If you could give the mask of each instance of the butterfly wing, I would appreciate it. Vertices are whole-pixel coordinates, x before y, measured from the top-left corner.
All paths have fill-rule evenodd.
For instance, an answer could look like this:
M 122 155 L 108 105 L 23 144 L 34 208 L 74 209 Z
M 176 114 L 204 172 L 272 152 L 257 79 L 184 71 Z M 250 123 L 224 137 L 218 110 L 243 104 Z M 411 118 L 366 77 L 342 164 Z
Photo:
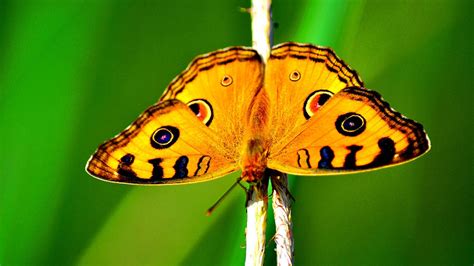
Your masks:
M 271 104 L 270 121 L 273 139 L 279 139 L 285 136 L 295 128 L 303 124 L 318 111 L 321 106 L 332 96 L 344 88 L 352 86 L 362 87 L 363 83 L 355 71 L 351 69 L 329 48 L 320 47 L 309 44 L 299 44 L 290 42 L 281 44 L 273 48 L 265 71 L 265 88 Z
M 236 156 L 246 125 L 247 114 L 258 90 L 262 88 L 263 77 L 261 60 L 257 52 L 249 48 L 241 47 L 233 47 L 216 51 L 196 58 L 183 73 L 178 76 L 168 87 L 160 100 L 177 99 L 187 104 L 200 120 L 225 141 L 224 145 L 230 150 L 234 150 Z
M 205 126 L 185 104 L 177 100 L 167 100 L 150 107 L 132 124 L 124 131 L 112 139 L 102 144 L 88 162 L 86 170 L 93 176 L 109 181 L 123 183 L 148 184 L 173 184 L 198 182 L 221 176 L 236 170 L 238 166 L 229 153 L 222 145 L 222 139 L 211 130 Z
M 407 118 L 390 108 L 389 104 L 384 101 L 378 93 L 357 87 L 345 88 L 333 97 L 310 119 L 305 123 L 292 131 L 288 136 L 275 143 L 270 152 L 268 167 L 284 172 L 305 175 L 334 174 L 369 170 L 398 164 L 412 160 L 427 152 L 430 147 L 429 140 L 421 124 Z

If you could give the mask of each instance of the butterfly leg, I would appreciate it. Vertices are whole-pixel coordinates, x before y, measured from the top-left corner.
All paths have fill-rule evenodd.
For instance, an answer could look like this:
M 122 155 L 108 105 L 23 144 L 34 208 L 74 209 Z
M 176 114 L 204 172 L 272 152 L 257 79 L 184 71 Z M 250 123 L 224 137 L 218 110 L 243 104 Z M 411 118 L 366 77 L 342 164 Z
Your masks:
M 242 178 L 238 178 L 237 180 L 237 184 L 247 193 L 248 193 L 248 188 L 244 186 L 241 182 Z

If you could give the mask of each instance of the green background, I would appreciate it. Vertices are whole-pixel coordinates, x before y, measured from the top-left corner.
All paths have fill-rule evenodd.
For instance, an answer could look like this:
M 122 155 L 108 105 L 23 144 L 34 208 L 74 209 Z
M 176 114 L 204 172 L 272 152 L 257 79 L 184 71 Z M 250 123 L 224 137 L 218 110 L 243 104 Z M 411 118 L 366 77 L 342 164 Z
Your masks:
M 234 191 L 210 218 L 203 213 L 234 181 L 235 175 L 209 182 L 185 186 L 157 187 L 133 187 L 100 182 L 84 172 L 85 162 L 99 144 L 122 130 L 150 105 L 156 102 L 167 85 L 196 55 L 233 45 L 251 45 L 250 16 L 238 11 L 238 7 L 249 7 L 249 1 L 226 1 L 214 0 L 181 2 L 141 0 L 63 1 L 28 1 L 0 0 L 0 265 L 30 264 L 131 265 L 145 264 L 164 265 L 242 265 L 244 260 L 245 195 L 241 190 Z M 275 44 L 286 41 L 308 42 L 331 47 L 361 75 L 367 87 L 379 91 L 397 110 L 424 124 L 433 144 L 432 150 L 424 157 L 406 165 L 363 174 L 327 177 L 290 177 L 291 190 L 296 199 L 293 210 L 296 265 L 357 265 L 472 265 L 474 261 L 473 96 L 473 40 L 472 1 L 294 1 L 274 0 L 273 14 L 278 26 L 274 33 Z M 267 249 L 266 265 L 275 265 L 274 244 L 270 242 Z M 274 230 L 270 218 L 268 239 Z

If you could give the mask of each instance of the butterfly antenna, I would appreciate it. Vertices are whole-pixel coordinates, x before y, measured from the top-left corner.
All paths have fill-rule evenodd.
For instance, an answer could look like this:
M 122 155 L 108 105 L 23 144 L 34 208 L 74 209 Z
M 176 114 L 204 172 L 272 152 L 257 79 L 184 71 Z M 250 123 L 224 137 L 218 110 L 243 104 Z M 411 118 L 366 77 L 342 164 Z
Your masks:
M 242 177 L 239 177 L 236 181 L 221 197 L 206 211 L 206 215 L 209 216 L 211 215 L 214 210 L 227 195 L 238 185 L 239 185 L 244 188 L 245 188 L 240 182 L 242 179 Z

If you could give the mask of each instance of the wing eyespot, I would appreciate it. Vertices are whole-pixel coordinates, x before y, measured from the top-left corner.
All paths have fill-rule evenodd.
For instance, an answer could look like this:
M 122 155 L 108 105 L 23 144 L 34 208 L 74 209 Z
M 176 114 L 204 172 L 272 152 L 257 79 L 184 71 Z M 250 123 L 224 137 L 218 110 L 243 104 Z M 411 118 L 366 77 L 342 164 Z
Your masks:
M 210 125 L 213 119 L 213 110 L 211 105 L 207 100 L 203 99 L 197 99 L 189 102 L 187 105 L 200 121 L 202 121 L 206 126 Z
M 171 146 L 178 140 L 179 136 L 179 129 L 175 127 L 171 126 L 164 126 L 159 128 L 151 135 L 150 142 L 152 146 L 153 147 L 157 149 L 162 149 L 167 148 Z
M 295 82 L 301 79 L 301 75 L 299 71 L 295 70 L 294 71 L 290 73 L 289 78 L 291 81 Z
M 327 90 L 317 90 L 313 92 L 306 98 L 303 108 L 305 118 L 308 119 L 312 117 L 334 94 L 331 91 Z
M 338 117 L 335 124 L 336 124 L 336 128 L 340 134 L 347 136 L 356 136 L 360 134 L 364 131 L 366 127 L 366 123 L 365 119 L 362 115 L 355 113 L 351 112 L 345 114 Z
M 221 85 L 225 87 L 226 87 L 230 86 L 233 82 L 233 80 L 231 76 L 229 75 L 224 75 L 224 76 L 221 81 Z

